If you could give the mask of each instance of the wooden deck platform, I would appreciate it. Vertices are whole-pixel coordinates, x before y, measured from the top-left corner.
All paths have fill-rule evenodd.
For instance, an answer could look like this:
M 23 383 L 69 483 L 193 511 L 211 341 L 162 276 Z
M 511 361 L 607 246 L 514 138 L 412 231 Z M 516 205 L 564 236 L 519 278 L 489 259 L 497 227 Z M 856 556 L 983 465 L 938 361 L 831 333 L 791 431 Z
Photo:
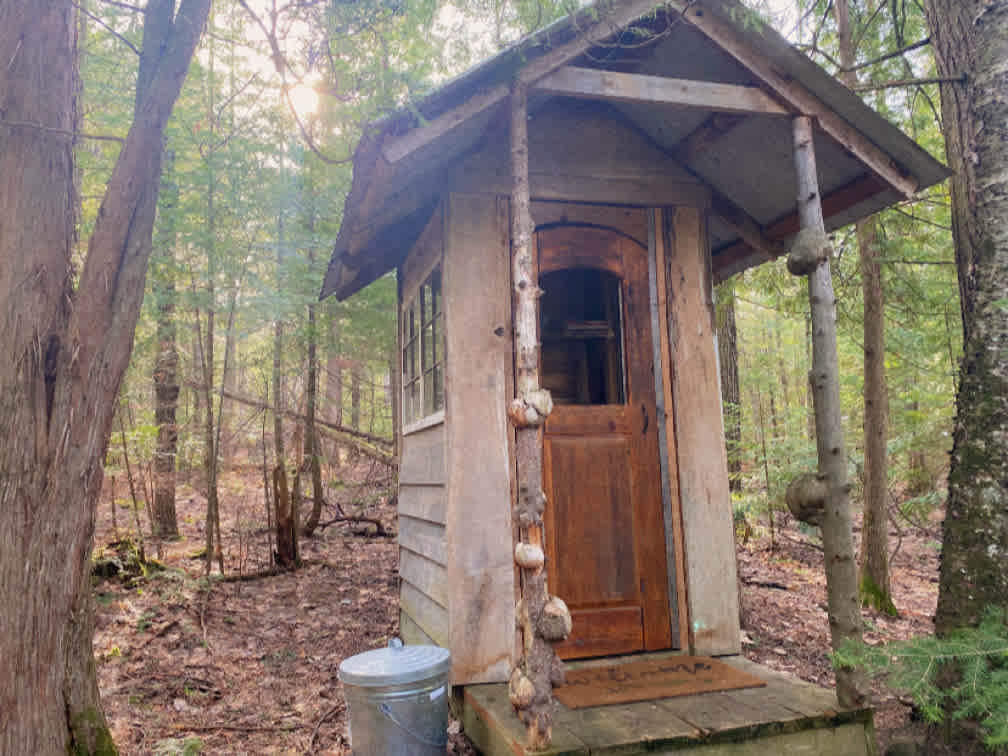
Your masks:
M 559 704 L 554 722 L 553 749 L 544 753 L 550 756 L 633 756 L 637 754 L 690 754 L 694 756 L 875 756 L 872 709 L 841 710 L 834 693 L 758 665 L 738 656 L 721 659 L 767 681 L 767 687 L 572 710 Z M 504 684 L 466 686 L 462 701 L 464 732 L 486 756 L 525 756 L 524 730 L 513 713 Z

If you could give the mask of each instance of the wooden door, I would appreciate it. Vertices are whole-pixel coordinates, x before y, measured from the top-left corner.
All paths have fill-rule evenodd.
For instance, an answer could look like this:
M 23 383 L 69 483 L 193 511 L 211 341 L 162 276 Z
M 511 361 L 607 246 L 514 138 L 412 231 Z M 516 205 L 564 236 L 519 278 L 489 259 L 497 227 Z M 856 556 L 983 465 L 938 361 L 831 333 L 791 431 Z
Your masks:
M 540 380 L 553 394 L 556 405 L 544 428 L 544 481 L 550 590 L 567 602 L 573 617 L 573 633 L 557 650 L 563 659 L 669 648 L 672 642 L 661 487 L 646 248 L 618 232 L 591 227 L 561 227 L 538 231 L 536 236 L 540 262 L 542 363 Z

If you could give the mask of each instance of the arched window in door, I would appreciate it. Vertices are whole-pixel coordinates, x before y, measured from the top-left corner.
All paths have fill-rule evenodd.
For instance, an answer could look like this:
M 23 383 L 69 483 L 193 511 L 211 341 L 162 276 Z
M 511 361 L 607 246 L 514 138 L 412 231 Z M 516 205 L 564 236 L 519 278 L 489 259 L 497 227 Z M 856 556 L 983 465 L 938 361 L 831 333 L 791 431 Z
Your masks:
M 550 391 L 556 404 L 591 405 L 613 405 L 625 403 L 626 392 L 622 324 L 622 294 L 621 279 L 609 271 L 593 268 L 568 268 L 547 272 L 541 276 L 540 286 L 545 292 L 540 302 L 541 384 Z

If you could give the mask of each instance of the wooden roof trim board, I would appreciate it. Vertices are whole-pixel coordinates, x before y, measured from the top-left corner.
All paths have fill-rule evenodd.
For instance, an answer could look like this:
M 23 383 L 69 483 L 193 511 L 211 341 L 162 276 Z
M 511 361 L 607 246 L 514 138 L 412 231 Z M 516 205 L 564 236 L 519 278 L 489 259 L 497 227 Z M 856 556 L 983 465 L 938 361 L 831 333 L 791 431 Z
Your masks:
M 781 74 L 765 56 L 745 42 L 733 26 L 702 6 L 680 0 L 671 0 L 670 5 L 679 9 L 683 17 L 760 79 L 801 114 L 813 117 L 822 130 L 859 159 L 903 197 L 911 198 L 918 188 L 918 181 L 910 175 L 882 150 L 813 94 L 794 80 Z
M 587 51 L 601 41 L 655 9 L 655 0 L 631 0 L 627 3 L 617 5 L 572 40 L 555 48 L 549 52 L 526 63 L 517 73 L 516 78 L 520 83 L 531 84 Z M 390 164 L 394 164 L 444 135 L 474 116 L 502 102 L 510 93 L 510 81 L 505 81 L 469 98 L 461 104 L 444 112 L 422 125 L 397 138 L 391 140 L 382 148 L 382 155 Z
M 597 100 L 608 100 L 622 102 L 662 104 L 701 108 L 718 112 L 780 116 L 790 115 L 791 111 L 783 106 L 759 87 L 737 85 L 617 72 L 564 65 L 536 82 L 533 89 L 550 94 Z

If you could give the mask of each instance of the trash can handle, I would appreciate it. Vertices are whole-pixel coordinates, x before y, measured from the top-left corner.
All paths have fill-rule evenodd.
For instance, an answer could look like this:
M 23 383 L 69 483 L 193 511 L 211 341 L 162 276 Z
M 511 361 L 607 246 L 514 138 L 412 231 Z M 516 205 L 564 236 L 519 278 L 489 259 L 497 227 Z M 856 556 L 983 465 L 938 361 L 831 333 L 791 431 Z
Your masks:
M 401 638 L 397 637 L 392 637 L 388 643 L 388 648 L 398 650 L 404 648 L 404 643 Z
M 413 731 L 402 722 L 398 720 L 387 703 L 382 702 L 379 707 L 382 713 L 394 724 L 407 734 L 416 740 L 425 745 L 437 748 L 444 748 L 447 744 L 447 732 L 443 736 L 439 741 L 432 741 Z

